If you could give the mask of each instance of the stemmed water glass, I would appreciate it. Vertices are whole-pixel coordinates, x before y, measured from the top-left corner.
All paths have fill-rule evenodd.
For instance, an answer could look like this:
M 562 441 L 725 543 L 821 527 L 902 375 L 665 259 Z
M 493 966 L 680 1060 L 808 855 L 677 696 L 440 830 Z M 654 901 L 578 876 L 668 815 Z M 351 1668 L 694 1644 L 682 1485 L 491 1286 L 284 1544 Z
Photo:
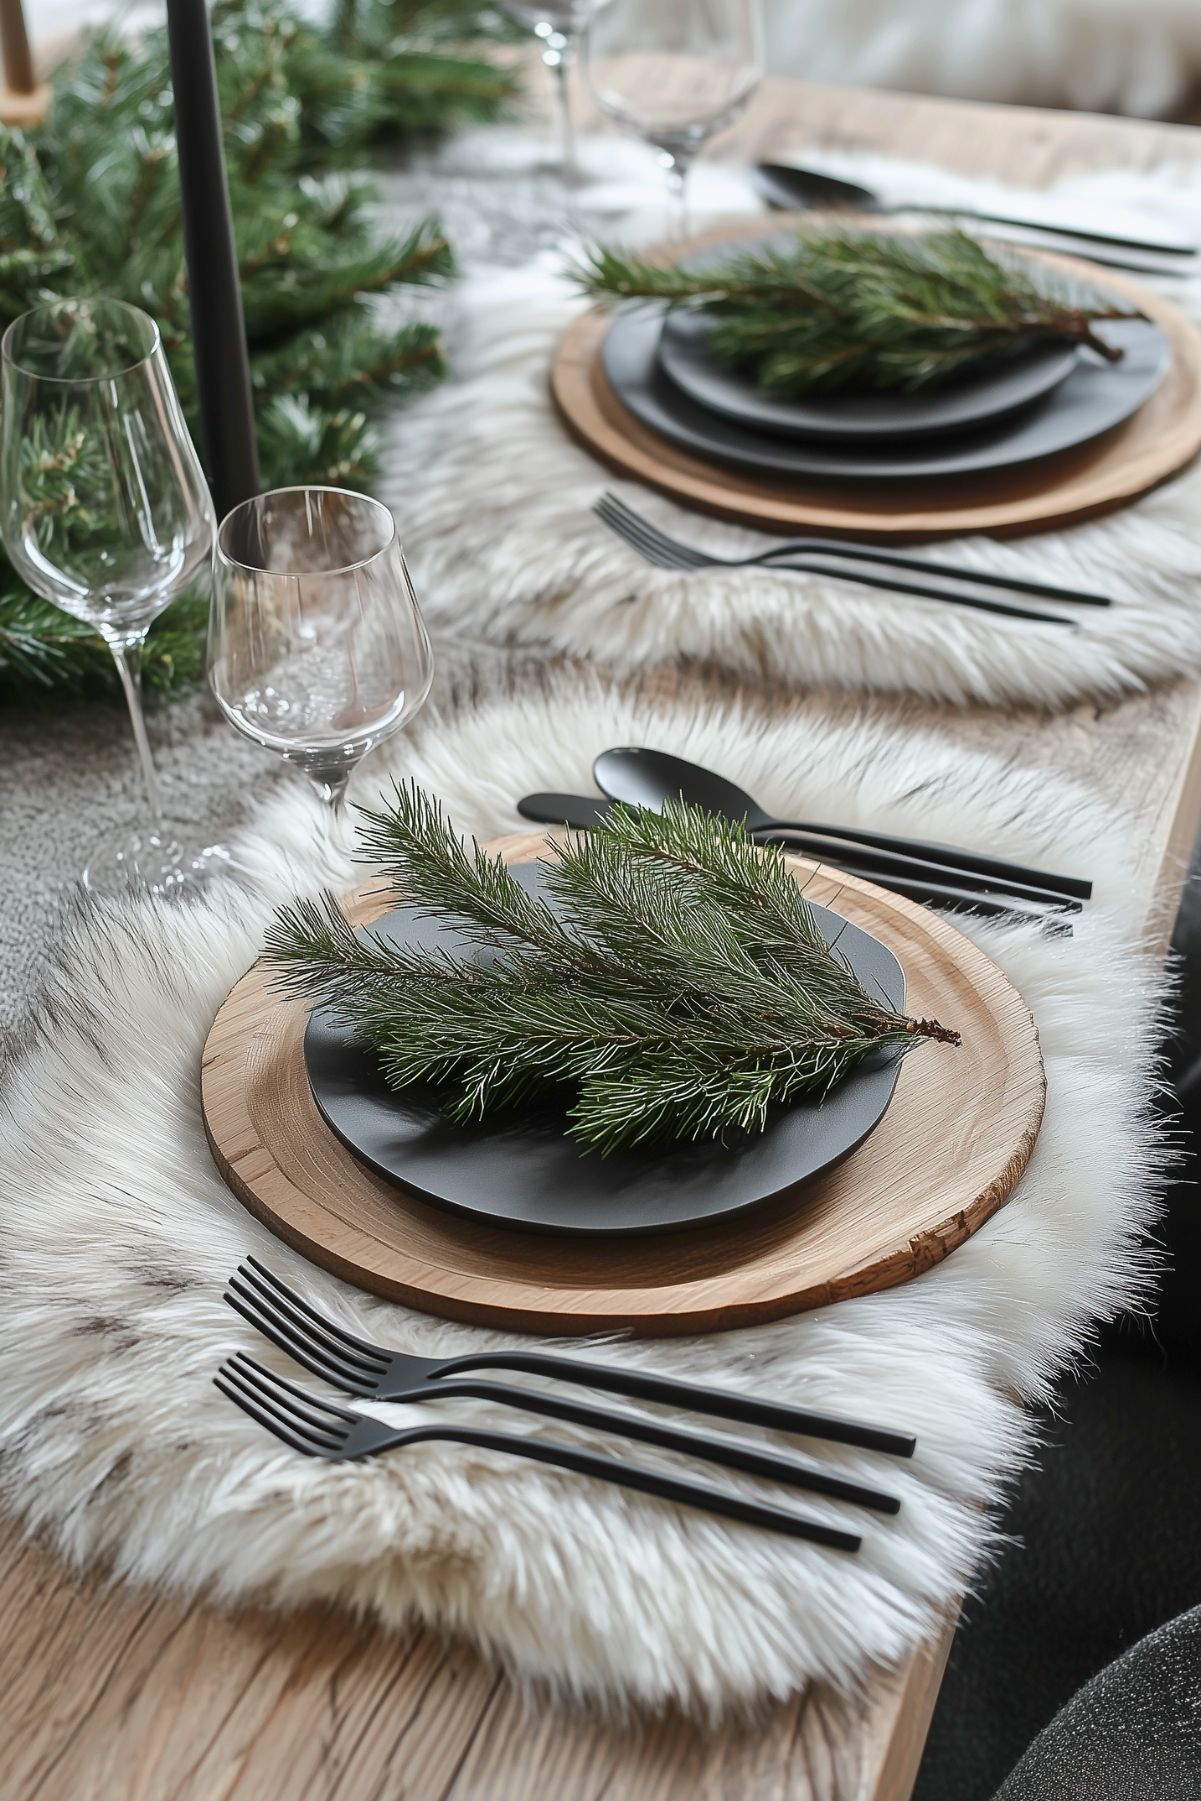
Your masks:
M 576 173 L 575 141 L 570 98 L 570 71 L 576 60 L 582 34 L 596 14 L 609 4 L 611 0 L 499 0 L 502 10 L 534 33 L 538 41 L 542 59 L 552 78 L 561 144 L 561 166 L 565 182 L 572 182 Z
M 656 147 L 667 177 L 678 234 L 686 226 L 685 191 L 688 171 L 705 141 L 737 120 L 761 80 L 763 57 L 760 0 L 684 0 L 678 5 L 651 0 L 612 0 L 592 21 L 585 42 L 584 58 L 588 82 L 603 113 Z
M 156 325 L 142 311 L 114 299 L 61 299 L 31 310 L 10 324 L 0 345 L 2 416 L 0 427 L 0 535 L 15 570 L 34 592 L 97 630 L 112 651 L 129 710 L 149 809 L 150 829 L 101 849 L 88 863 L 84 884 L 101 890 L 136 882 L 161 890 L 178 886 L 202 866 L 203 857 L 186 863 L 178 846 L 164 836 L 157 781 L 143 717 L 140 668 L 147 631 L 156 616 L 207 567 L 213 533 L 209 492 L 172 383 Z
M 425 702 L 434 672 L 430 645 L 390 510 L 362 494 L 326 487 L 278 489 L 243 502 L 224 519 L 216 536 L 208 653 L 210 686 L 226 718 L 242 734 L 281 756 L 305 775 L 332 809 L 338 809 L 353 769 L 374 746 L 403 727 Z

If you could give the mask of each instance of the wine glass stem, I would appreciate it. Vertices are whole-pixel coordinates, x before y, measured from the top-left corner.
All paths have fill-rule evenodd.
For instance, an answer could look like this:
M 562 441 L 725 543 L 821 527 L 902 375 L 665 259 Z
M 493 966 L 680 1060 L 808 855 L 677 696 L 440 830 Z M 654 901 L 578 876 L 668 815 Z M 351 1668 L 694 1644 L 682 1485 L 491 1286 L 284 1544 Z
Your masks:
M 349 773 L 327 776 L 310 774 L 309 779 L 313 787 L 335 816 L 341 812 L 349 781 Z
M 146 632 L 130 638 L 109 641 L 129 712 L 149 811 L 155 831 L 159 831 L 162 825 L 162 812 L 156 771 L 146 730 L 142 697 L 142 664 Z
M 576 149 L 570 90 L 570 71 L 575 49 L 573 38 L 568 34 L 556 30 L 544 39 L 541 52 L 543 61 L 551 74 L 561 145 L 562 174 L 565 183 L 571 184 L 576 176 Z
M 668 192 L 672 234 L 678 238 L 686 237 L 688 228 L 687 185 L 691 159 L 680 152 L 664 148 L 660 152 Z

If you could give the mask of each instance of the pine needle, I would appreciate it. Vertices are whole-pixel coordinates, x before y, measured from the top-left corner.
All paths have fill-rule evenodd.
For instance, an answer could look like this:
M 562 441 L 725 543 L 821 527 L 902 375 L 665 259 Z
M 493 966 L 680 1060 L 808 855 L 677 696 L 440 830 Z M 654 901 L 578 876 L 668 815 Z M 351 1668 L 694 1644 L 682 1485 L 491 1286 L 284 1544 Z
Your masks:
M 381 142 L 411 142 L 457 123 L 502 117 L 517 92 L 513 73 L 487 60 L 487 43 L 510 35 L 486 0 L 331 0 L 325 22 L 292 12 L 284 0 L 217 0 L 212 19 L 232 206 L 250 348 L 264 486 L 310 482 L 370 488 L 379 462 L 378 413 L 421 393 L 445 374 L 439 333 L 430 323 L 382 324 L 377 297 L 442 281 L 453 275 L 453 257 L 436 220 L 422 220 L 394 238 L 380 232 L 374 185 L 349 170 Z M 51 298 L 99 292 L 126 299 L 155 316 L 190 428 L 198 433 L 186 276 L 180 257 L 180 196 L 165 32 L 156 29 L 127 40 L 108 30 L 85 37 L 78 55 L 55 71 L 48 124 L 27 138 L 0 125 L 0 331 L 24 310 Z M 28 592 L 0 556 L 0 701 L 19 702 L 96 689 L 118 692 L 112 658 L 96 635 Z M 204 609 L 188 599 L 172 608 L 150 637 L 147 679 L 165 693 L 194 680 L 203 665 Z M 63 530 L 101 532 L 105 521 L 77 517 L 68 474 L 51 459 L 28 491 L 28 503 L 61 518 Z
M 582 1148 L 600 1150 L 740 1136 L 763 1131 L 774 1113 L 801 1095 L 823 1095 L 874 1052 L 906 1053 L 924 1038 L 957 1045 L 959 1035 L 933 1021 L 908 1019 L 865 990 L 842 954 L 829 946 L 778 850 L 761 851 L 741 829 L 678 802 L 659 816 L 618 810 L 600 830 L 555 847 L 543 874 L 551 905 L 529 894 L 500 860 L 461 843 L 435 801 L 412 785 L 397 788 L 388 807 L 364 814 L 363 858 L 382 869 L 397 903 L 453 925 L 475 954 L 400 949 L 351 928 L 332 894 L 282 909 L 267 935 L 266 952 L 284 989 L 331 1005 L 346 1030 L 377 1055 L 385 1078 L 396 1090 L 432 1083 L 451 1118 L 467 1124 L 529 1100 L 557 1097 L 567 1105 L 566 1132 Z
M 1142 317 L 1068 285 L 1018 260 L 996 255 L 961 230 L 916 235 L 818 231 L 800 232 L 791 242 L 735 255 L 718 267 L 655 266 L 603 247 L 593 252 L 571 272 L 582 292 L 601 302 L 655 301 L 700 311 L 712 322 L 707 344 L 717 360 L 750 374 L 764 390 L 786 397 L 852 388 L 915 391 L 937 387 L 978 364 L 1050 341 L 1086 345 L 1109 361 L 1123 354 L 1094 328 L 1105 321 Z

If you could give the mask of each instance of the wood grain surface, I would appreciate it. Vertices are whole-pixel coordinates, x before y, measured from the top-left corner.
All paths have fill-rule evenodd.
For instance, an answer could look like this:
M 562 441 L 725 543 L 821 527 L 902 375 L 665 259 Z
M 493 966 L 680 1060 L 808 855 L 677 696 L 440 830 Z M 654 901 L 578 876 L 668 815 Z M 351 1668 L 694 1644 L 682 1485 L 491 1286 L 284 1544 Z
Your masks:
M 792 1195 L 712 1227 L 630 1240 L 580 1240 L 483 1226 L 434 1207 L 362 1165 L 324 1123 L 310 1092 L 302 1049 L 309 1006 L 273 987 L 271 966 L 258 962 L 237 984 L 215 1018 L 202 1059 L 202 1103 L 211 1149 L 226 1181 L 256 1216 L 307 1257 L 361 1287 L 443 1316 L 550 1335 L 616 1330 L 656 1335 L 748 1325 L 906 1281 L 948 1255 L 1004 1203 L 1027 1164 L 1041 1124 L 1046 1082 L 1031 1010 L 1010 982 L 947 918 L 865 882 L 792 857 L 793 873 L 808 895 L 869 932 L 895 953 L 906 975 L 906 1012 L 958 1029 L 962 1045 L 925 1043 L 905 1058 L 891 1105 L 880 1124 L 848 1158 Z M 486 847 L 511 862 L 529 862 L 547 849 L 544 833 L 505 837 Z M 350 896 L 345 910 L 358 927 L 391 909 L 375 881 Z
M 0 1543 L 0 1669 L 5 1745 L 0 1792 L 9 1801 L 424 1801 L 909 1801 L 955 1622 L 894 1668 L 870 1673 L 864 1698 L 847 1704 L 816 1687 L 768 1711 L 753 1723 L 706 1731 L 669 1714 L 660 1721 L 611 1723 L 527 1702 L 465 1646 L 448 1647 L 425 1630 L 394 1638 L 324 1609 L 277 1618 L 249 1608 L 226 1611 L 81 1579 L 9 1520 Z M 769 79 L 738 129 L 717 147 L 726 155 L 801 160 L 807 143 L 885 153 L 1032 186 L 1095 169 L 1201 161 L 1201 132 L 1186 128 Z M 1028 710 L 907 708 L 914 727 L 1074 777 L 1128 813 L 1121 862 L 1151 949 L 1165 949 L 1201 810 L 1201 685 L 1190 678 L 1111 705 L 1082 704 L 1053 718 Z M 856 712 L 856 697 L 828 696 L 833 716 Z M 541 96 L 544 71 L 534 68 L 529 93 Z
M 1068 524 L 1114 508 L 1163 482 L 1194 459 L 1201 446 L 1201 332 L 1179 309 L 1130 275 L 1105 270 L 1102 284 L 1159 325 L 1171 347 L 1171 366 L 1157 391 L 1131 419 L 1086 445 L 1018 469 L 931 482 L 878 481 L 833 483 L 802 477 L 773 479 L 725 468 L 692 455 L 658 435 L 626 409 L 609 384 L 600 356 L 610 314 L 598 308 L 576 319 L 560 340 L 551 375 L 551 391 L 565 424 L 584 447 L 620 472 L 709 513 L 757 526 L 889 540 L 924 539 L 974 532 L 1010 534 Z M 700 236 L 650 253 L 648 261 L 666 262 L 733 238 L 762 236 L 765 221 L 760 217 L 731 221 Z M 1087 283 L 1098 278 L 1095 269 L 1074 258 L 1029 251 L 1031 257 L 1062 276 Z M 802 224 L 801 216 L 777 215 L 772 225 Z M 866 229 L 898 229 L 895 220 L 866 225 Z M 814 226 L 821 217 L 809 212 L 802 222 Z

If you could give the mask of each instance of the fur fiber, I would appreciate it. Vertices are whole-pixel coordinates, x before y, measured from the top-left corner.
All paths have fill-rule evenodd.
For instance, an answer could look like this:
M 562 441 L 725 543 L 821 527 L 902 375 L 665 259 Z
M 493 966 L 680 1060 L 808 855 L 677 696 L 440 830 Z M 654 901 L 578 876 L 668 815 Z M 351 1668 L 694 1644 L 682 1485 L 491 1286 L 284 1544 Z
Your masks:
M 607 487 L 685 540 L 725 553 L 761 547 L 771 540 L 701 516 L 612 473 L 568 437 L 548 397 L 547 374 L 557 338 L 579 306 L 563 276 L 564 251 L 557 247 L 532 256 L 519 268 L 476 265 L 452 302 L 456 379 L 396 420 L 386 484 L 424 604 L 440 631 L 466 640 L 542 647 L 619 666 L 710 661 L 740 677 L 992 705 L 1031 703 L 1054 707 L 1121 694 L 1201 665 L 1201 463 L 1130 507 L 1071 529 L 1001 542 L 967 538 L 929 548 L 949 564 L 1007 570 L 1111 593 L 1119 603 L 1107 611 L 1078 608 L 1078 630 L 1035 625 L 819 577 L 736 569 L 679 575 L 651 568 L 602 526 L 589 509 Z M 1193 230 L 1201 200 L 1201 172 L 1167 168 L 1152 174 L 1077 177 L 1058 191 L 1067 214 L 1149 226 L 1155 218 Z M 638 146 L 596 140 L 586 148 L 595 179 L 581 209 L 594 234 L 635 243 L 662 234 L 662 216 L 645 203 L 655 177 Z M 946 200 L 991 194 L 1020 206 L 1020 193 L 878 158 L 826 155 L 805 158 L 905 195 Z M 456 140 L 442 159 L 447 180 L 490 166 L 517 182 L 538 152 L 528 139 L 491 132 Z M 695 225 L 748 205 L 745 185 L 734 170 L 702 161 L 696 172 Z M 1170 282 L 1173 299 L 1201 318 L 1201 277 Z
M 225 1190 L 207 1151 L 198 1105 L 199 1056 L 216 1008 L 255 955 L 271 905 L 292 893 L 351 881 L 350 818 L 332 832 L 308 790 L 283 780 L 239 846 L 245 879 L 175 906 L 144 899 L 78 909 L 4 1083 L 0 1163 L 0 1482 L 3 1500 L 77 1564 L 105 1563 L 121 1580 L 229 1601 L 254 1599 L 283 1609 L 326 1597 L 395 1627 L 415 1617 L 474 1640 L 524 1683 L 619 1709 L 676 1703 L 710 1716 L 786 1695 L 816 1677 L 852 1694 L 875 1662 L 896 1660 L 964 1586 L 989 1539 L 985 1508 L 1030 1447 L 1023 1409 L 1085 1345 L 1091 1323 L 1138 1298 L 1148 1273 L 1141 1237 L 1153 1217 L 1165 1146 L 1150 1116 L 1161 976 L 1134 945 L 1121 862 L 1122 822 L 1070 785 L 964 749 L 953 732 L 915 731 L 899 709 L 845 702 L 719 699 L 710 683 L 640 684 L 547 667 L 463 673 L 411 733 L 359 772 L 351 797 L 374 802 L 393 774 L 413 774 L 443 797 L 460 827 L 484 835 L 518 826 L 513 799 L 535 788 L 587 788 L 591 756 L 613 742 L 657 743 L 725 769 L 770 805 L 957 839 L 1094 876 L 1099 896 L 1070 941 L 985 923 L 970 928 L 1026 994 L 1039 1024 L 1050 1084 L 1045 1126 L 1029 1171 L 1005 1209 L 943 1264 L 910 1285 L 749 1331 L 607 1346 L 605 1355 L 915 1429 L 920 1447 L 911 1466 L 822 1446 L 822 1462 L 894 1486 L 904 1505 L 895 1521 L 864 1515 L 864 1552 L 850 1559 L 461 1446 L 425 1446 L 361 1466 L 320 1465 L 290 1453 L 229 1405 L 211 1385 L 219 1359 L 239 1346 L 297 1375 L 220 1301 L 223 1278 L 251 1251 L 357 1332 L 428 1354 L 479 1347 L 501 1338 L 373 1299 L 311 1267 L 274 1240 Z M 448 1403 L 461 1416 L 589 1442 L 572 1429 L 470 1403 Z M 808 1512 L 847 1521 L 855 1510 L 805 1497 Z

